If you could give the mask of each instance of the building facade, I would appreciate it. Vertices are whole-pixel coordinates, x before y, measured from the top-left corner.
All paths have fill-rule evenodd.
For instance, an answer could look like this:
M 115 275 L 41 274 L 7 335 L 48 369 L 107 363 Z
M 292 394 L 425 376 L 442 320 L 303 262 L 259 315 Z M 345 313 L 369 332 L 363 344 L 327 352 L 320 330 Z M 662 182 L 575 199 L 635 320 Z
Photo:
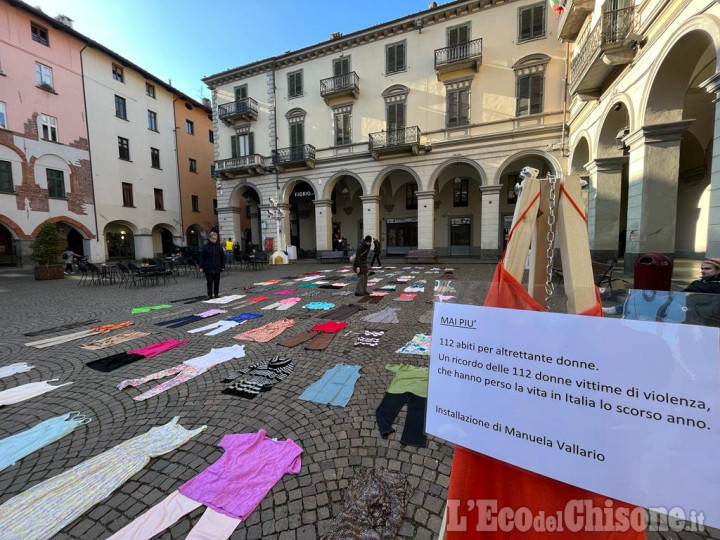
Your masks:
M 589 178 L 588 223 L 591 248 L 596 259 L 615 259 L 623 254 L 626 270 L 631 271 L 640 253 L 657 252 L 673 257 L 720 257 L 720 109 L 717 104 L 720 88 L 720 5 L 710 0 L 680 1 L 652 0 L 569 0 L 560 23 L 560 38 L 573 44 L 570 114 L 570 145 L 569 172 Z
M 366 234 L 380 238 L 383 254 L 401 255 L 412 249 L 435 249 L 438 255 L 497 257 L 504 246 L 515 205 L 514 186 L 522 166 L 534 166 L 544 173 L 560 174 L 565 169 L 567 47 L 557 39 L 558 19 L 545 1 L 520 0 L 509 2 L 456 1 L 344 36 L 335 34 L 326 42 L 213 75 L 204 80 L 213 92 L 216 170 L 219 180 L 218 206 L 220 233 L 226 237 L 245 236 L 267 248 L 297 247 L 300 253 L 331 249 L 334 232 L 354 245 Z M 242 213 L 250 218 L 249 232 L 241 224 Z
M 82 41 L 64 31 L 65 25 L 33 14 L 10 3 L 2 2 L 0 6 L 0 211 L 0 265 L 16 265 L 30 262 L 31 250 L 29 245 L 43 222 L 51 220 L 57 223 L 59 232 L 68 246 L 78 254 L 89 254 L 97 233 L 86 116 L 84 108 L 81 57 Z
M 200 247 L 210 230 L 217 226 L 217 198 L 215 192 L 215 181 L 212 176 L 212 169 L 214 162 L 214 133 L 212 119 L 212 109 L 206 105 L 201 105 L 194 101 L 177 96 L 174 100 L 174 109 L 178 170 L 180 181 L 180 195 L 182 214 L 183 245 Z

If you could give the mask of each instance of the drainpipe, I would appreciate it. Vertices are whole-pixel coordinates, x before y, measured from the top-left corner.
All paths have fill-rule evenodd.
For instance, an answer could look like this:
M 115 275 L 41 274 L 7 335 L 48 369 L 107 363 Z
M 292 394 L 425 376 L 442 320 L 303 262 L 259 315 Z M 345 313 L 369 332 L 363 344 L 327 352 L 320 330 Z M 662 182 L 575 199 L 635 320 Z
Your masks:
M 83 52 L 90 45 L 86 42 L 80 51 L 81 67 L 81 75 L 83 90 L 84 111 L 85 113 L 86 129 L 88 140 L 88 150 L 90 169 L 91 188 L 93 196 L 94 216 L 96 236 L 96 242 L 99 242 L 101 236 L 98 225 L 98 207 L 95 193 L 94 176 L 92 165 L 92 158 L 90 140 L 90 133 L 88 112 L 86 95 L 84 71 Z M 89 260 L 91 254 L 88 254 Z
M 176 116 L 175 104 L 179 97 L 173 94 L 172 110 L 173 108 L 173 121 L 174 127 L 173 131 L 174 137 L 174 149 L 176 157 L 176 172 L 178 188 L 179 201 L 180 223 L 181 230 L 180 231 L 181 242 L 185 244 L 187 243 L 184 224 L 182 190 L 182 183 L 180 177 L 180 171 L 179 154 L 177 133 L 178 129 L 178 122 Z
M 274 60 L 272 63 L 272 76 L 273 108 L 273 129 L 274 133 L 273 142 L 271 150 L 277 151 L 277 143 L 278 139 L 277 128 L 277 110 L 276 65 Z M 278 218 L 276 209 L 276 217 L 275 215 L 276 224 L 277 246 L 275 246 L 275 250 L 281 250 L 284 246 L 281 229 L 281 222 L 285 218 Z M 280 188 L 279 181 L 279 173 L 277 167 L 273 167 L 274 171 L 276 186 L 276 199 L 278 204 L 282 202 L 279 195 Z
M 570 153 L 566 151 L 565 145 L 566 131 L 568 129 L 567 124 L 567 118 L 568 110 L 567 112 L 568 102 L 568 84 L 570 56 L 569 42 L 566 43 L 565 66 L 565 73 L 563 83 L 563 117 L 561 141 L 561 153 L 563 157 L 567 157 Z

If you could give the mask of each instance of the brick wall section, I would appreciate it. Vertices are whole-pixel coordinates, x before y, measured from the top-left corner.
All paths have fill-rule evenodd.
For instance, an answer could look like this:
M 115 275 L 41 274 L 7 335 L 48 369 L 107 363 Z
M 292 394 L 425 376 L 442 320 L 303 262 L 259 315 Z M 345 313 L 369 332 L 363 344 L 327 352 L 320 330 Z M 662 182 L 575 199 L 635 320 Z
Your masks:
M 87 215 L 85 208 L 85 204 L 93 204 L 93 194 L 90 169 L 90 160 L 80 160 L 79 165 L 70 164 L 70 192 L 68 195 L 68 210 L 76 214 L 83 215 Z
M 49 207 L 48 190 L 42 188 L 35 182 L 34 173 L 34 164 L 38 158 L 32 156 L 29 163 L 25 161 L 22 164 L 22 184 L 16 189 L 16 194 L 17 210 L 25 210 L 25 198 L 29 199 L 31 211 L 49 212 Z
M 24 127 L 24 136 L 30 139 L 39 140 L 38 124 L 37 120 L 38 116 L 38 112 L 33 113 L 32 117 L 25 122 Z
M 80 137 L 82 138 L 77 139 L 69 144 L 70 147 L 76 148 L 82 150 L 88 151 L 90 150 L 89 146 L 89 142 L 87 138 L 86 138 Z

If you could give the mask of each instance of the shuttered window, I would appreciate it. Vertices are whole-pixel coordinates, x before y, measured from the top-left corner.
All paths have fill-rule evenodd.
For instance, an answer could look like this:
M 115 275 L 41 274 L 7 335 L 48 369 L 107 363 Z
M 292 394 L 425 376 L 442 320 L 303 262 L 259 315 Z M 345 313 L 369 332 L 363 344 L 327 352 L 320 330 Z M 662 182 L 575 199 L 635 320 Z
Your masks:
M 337 76 L 344 75 L 350 73 L 350 57 L 344 57 L 346 58 L 336 59 L 333 62 L 333 76 Z
M 447 91 L 446 108 L 447 106 L 446 123 L 449 127 L 468 124 L 470 120 L 470 93 L 468 88 L 461 88 Z
M 531 114 L 537 114 L 543 112 L 544 72 L 540 72 L 521 76 L 517 78 L 517 116 L 521 116 Z
M 340 108 L 334 110 L 335 144 L 337 146 L 351 144 L 352 140 L 351 123 L 351 107 L 348 106 Z
M 465 25 L 455 27 L 447 29 L 447 47 L 453 47 L 461 44 L 466 43 L 470 40 L 470 25 Z
M 405 40 L 404 41 L 386 46 L 386 74 L 389 74 L 406 70 L 406 45 Z
M 233 158 L 241 157 L 254 154 L 254 134 L 252 132 L 244 134 L 238 135 L 231 137 L 231 150 Z
M 288 98 L 298 97 L 303 95 L 303 74 L 302 70 L 290 73 L 288 73 Z
M 521 8 L 518 11 L 518 42 L 539 38 L 545 36 L 545 25 L 546 3 L 541 3 Z

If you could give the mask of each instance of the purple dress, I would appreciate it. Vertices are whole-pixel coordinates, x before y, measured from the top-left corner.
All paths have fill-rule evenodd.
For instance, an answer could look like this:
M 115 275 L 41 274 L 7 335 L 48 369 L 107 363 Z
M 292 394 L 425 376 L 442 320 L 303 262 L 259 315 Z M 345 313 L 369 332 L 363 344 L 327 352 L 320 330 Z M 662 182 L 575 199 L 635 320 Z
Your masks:
M 219 512 L 229 516 L 245 520 L 273 487 L 286 473 L 295 474 L 300 472 L 302 448 L 290 439 L 276 441 L 266 436 L 266 431 L 262 429 L 255 433 L 225 435 L 218 444 L 226 451 L 220 458 L 201 473 L 178 488 L 183 495 Z

